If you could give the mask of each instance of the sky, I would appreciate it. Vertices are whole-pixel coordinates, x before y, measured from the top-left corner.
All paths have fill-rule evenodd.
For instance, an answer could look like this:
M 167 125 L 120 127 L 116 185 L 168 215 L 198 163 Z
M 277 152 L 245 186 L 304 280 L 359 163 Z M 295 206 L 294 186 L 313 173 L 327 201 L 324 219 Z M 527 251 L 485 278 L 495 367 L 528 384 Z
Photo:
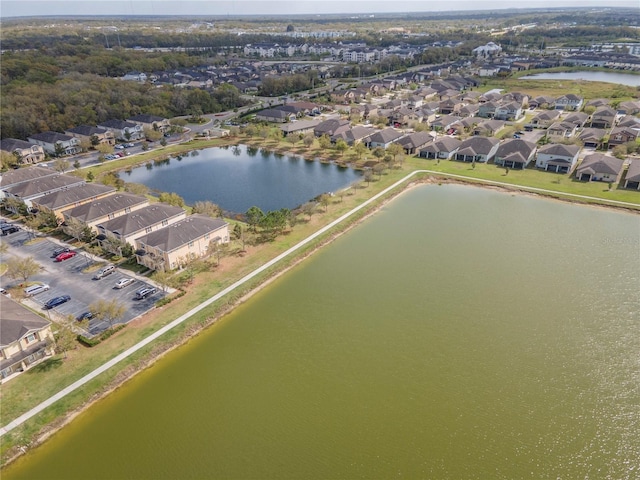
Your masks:
M 640 0 L 530 0 L 525 3 L 512 0 L 486 0 L 482 3 L 475 0 L 460 0 L 454 2 L 427 0 L 418 1 L 414 0 L 385 1 L 375 0 L 250 0 L 0 0 L 0 18 L 21 16 L 88 15 L 226 15 L 231 16 L 265 14 L 283 15 L 292 14 L 340 14 L 402 12 L 415 12 L 501 9 L 518 7 L 522 8 L 567 7 L 635 7 L 640 11 Z

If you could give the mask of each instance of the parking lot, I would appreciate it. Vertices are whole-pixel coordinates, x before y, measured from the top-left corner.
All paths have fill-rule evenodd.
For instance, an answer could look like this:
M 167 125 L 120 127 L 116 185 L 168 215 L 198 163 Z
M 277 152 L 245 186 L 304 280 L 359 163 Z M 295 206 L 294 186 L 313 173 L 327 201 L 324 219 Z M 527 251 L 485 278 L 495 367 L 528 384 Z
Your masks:
M 0 239 L 9 246 L 7 253 L 3 254 L 4 261 L 12 255 L 22 257 L 32 256 L 41 267 L 40 272 L 29 278 L 29 282 L 41 282 L 50 286 L 50 290 L 30 297 L 28 302 L 34 302 L 30 305 L 40 308 L 51 318 L 52 314 L 57 314 L 63 317 L 73 316 L 75 318 L 88 311 L 90 304 L 100 299 L 111 300 L 115 299 L 126 307 L 125 316 L 118 322 L 126 323 L 152 308 L 155 302 L 165 294 L 158 288 L 155 293 L 141 300 L 135 300 L 135 292 L 144 287 L 156 288 L 145 279 L 125 270 L 119 269 L 99 280 L 92 279 L 96 272 L 108 263 L 102 259 L 99 263 L 91 257 L 80 251 L 73 257 L 61 262 L 55 262 L 52 254 L 55 249 L 66 245 L 44 238 L 26 244 L 33 236 L 23 229 L 18 232 L 3 236 Z M 110 327 L 107 322 L 94 318 L 89 321 L 89 333 L 94 335 Z M 50 310 L 43 309 L 43 305 L 53 297 L 68 295 L 72 298 L 65 303 Z M 21 281 L 2 276 L 2 287 L 7 288 L 18 285 Z M 121 289 L 114 288 L 115 284 L 123 278 L 135 278 L 133 283 Z

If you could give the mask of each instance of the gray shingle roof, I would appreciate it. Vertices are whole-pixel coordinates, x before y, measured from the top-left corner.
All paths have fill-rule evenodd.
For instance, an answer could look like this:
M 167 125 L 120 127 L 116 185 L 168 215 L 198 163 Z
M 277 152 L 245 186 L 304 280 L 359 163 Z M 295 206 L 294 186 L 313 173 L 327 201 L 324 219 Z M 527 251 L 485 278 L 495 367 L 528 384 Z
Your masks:
M 594 153 L 585 157 L 583 161 L 577 169 L 577 174 L 580 175 L 584 173 L 593 175 L 594 174 L 610 174 L 615 175 L 619 174 L 622 169 L 624 162 L 622 159 L 598 153 Z
M 538 149 L 538 153 L 541 154 L 553 155 L 569 157 L 573 157 L 580 151 L 580 147 L 576 145 L 552 144 L 548 144 L 543 146 Z
M 62 134 L 63 133 L 48 131 L 50 132 L 45 132 L 32 134 L 29 138 L 34 140 L 41 141 L 45 143 L 54 144 L 57 142 L 65 142 L 74 138 L 68 135 Z
M 53 210 L 71 206 L 79 202 L 83 202 L 95 197 L 104 195 L 110 192 L 114 192 L 117 190 L 113 187 L 100 184 L 83 184 L 77 186 L 44 195 L 34 200 L 33 203 L 41 207 L 45 207 Z
M 73 134 L 82 135 L 84 136 L 101 135 L 107 132 L 107 129 L 92 126 L 84 125 L 80 125 L 67 130 L 65 131 Z
M 485 137 L 475 136 L 467 139 L 462 142 L 457 153 L 460 155 L 488 155 L 495 145 L 499 143 L 498 139 L 490 137 Z
M 151 233 L 142 237 L 137 240 L 140 244 L 148 245 L 164 252 L 169 252 L 177 249 L 208 234 L 210 234 L 226 226 L 228 223 L 221 219 L 213 218 L 198 214 L 194 214 L 185 219 Z
M 25 199 L 35 198 L 34 197 L 60 188 L 69 187 L 82 184 L 85 181 L 75 176 L 58 174 L 56 175 L 44 176 L 9 187 L 3 190 L 13 195 Z
M 22 168 L 15 170 L 10 170 L 6 172 L 0 173 L 0 188 L 5 188 L 25 182 L 29 182 L 38 178 L 56 175 L 60 174 L 53 169 L 37 166 L 32 166 L 28 168 Z
M 629 165 L 626 177 L 626 181 L 636 182 L 640 181 L 640 160 L 632 160 Z
M 17 149 L 19 150 L 28 149 L 34 145 L 30 143 L 23 140 L 8 138 L 0 140 L 0 150 L 7 152 L 12 152 Z
M 94 220 L 125 209 L 131 207 L 143 204 L 148 203 L 147 197 L 126 193 L 117 193 L 97 200 L 93 202 L 87 203 L 65 211 L 64 213 L 65 217 L 73 218 L 88 223 Z
M 144 230 L 148 227 L 160 224 L 163 220 L 167 220 L 177 216 L 186 214 L 182 208 L 161 203 L 158 203 L 142 208 L 128 214 L 117 217 L 99 225 L 105 230 L 109 232 L 117 232 L 124 237 L 129 236 Z
M 0 296 L 0 311 L 2 311 L 2 316 L 0 319 L 0 346 L 4 347 L 22 338 L 29 333 L 40 330 L 48 326 L 51 323 L 41 318 L 16 302 L 5 296 Z
M 392 128 L 387 128 L 375 133 L 368 138 L 369 142 L 373 142 L 377 143 L 386 144 L 398 139 L 402 137 L 404 134 Z

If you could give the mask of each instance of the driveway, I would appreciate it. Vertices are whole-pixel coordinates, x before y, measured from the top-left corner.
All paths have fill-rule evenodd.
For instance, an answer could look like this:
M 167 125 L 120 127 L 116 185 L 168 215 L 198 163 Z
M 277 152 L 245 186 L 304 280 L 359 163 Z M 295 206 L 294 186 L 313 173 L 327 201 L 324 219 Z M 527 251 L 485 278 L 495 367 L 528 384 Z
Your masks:
M 89 309 L 89 305 L 99 299 L 108 300 L 116 300 L 126 307 L 126 311 L 119 323 L 126 323 L 151 309 L 156 301 L 165 295 L 161 290 L 143 300 L 135 300 L 135 291 L 143 287 L 156 287 L 144 278 L 125 270 L 117 269 L 111 274 L 99 280 L 92 280 L 95 273 L 106 262 L 101 260 L 100 264 L 92 257 L 80 251 L 77 255 L 62 262 L 55 262 L 52 256 L 53 250 L 63 245 L 46 238 L 41 238 L 29 244 L 25 244 L 31 237 L 30 232 L 22 231 L 2 237 L 2 241 L 9 245 L 8 252 L 3 257 L 14 255 L 21 257 L 32 256 L 41 267 L 40 272 L 29 278 L 30 282 L 40 282 L 50 285 L 50 290 L 31 297 L 26 302 L 39 310 L 51 298 L 63 295 L 70 295 L 71 300 L 51 310 L 43 310 L 49 318 L 56 315 L 63 317 L 73 316 L 74 319 Z M 109 325 L 104 321 L 93 319 L 89 321 L 89 333 L 94 335 L 107 329 Z M 129 277 L 134 278 L 134 283 L 122 289 L 115 289 L 114 286 L 118 280 Z M 2 280 L 2 286 L 6 288 L 17 285 L 20 281 L 11 279 L 5 276 Z

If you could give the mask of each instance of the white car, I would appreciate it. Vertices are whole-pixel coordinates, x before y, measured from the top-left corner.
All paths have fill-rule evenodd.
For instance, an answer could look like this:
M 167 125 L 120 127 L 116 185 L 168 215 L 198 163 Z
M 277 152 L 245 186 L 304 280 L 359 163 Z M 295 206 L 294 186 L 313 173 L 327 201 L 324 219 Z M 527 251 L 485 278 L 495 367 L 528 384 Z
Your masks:
M 124 149 L 127 146 L 125 145 L 119 144 L 114 147 L 114 148 L 120 150 Z
M 126 277 L 121 279 L 115 284 L 114 288 L 119 289 L 121 289 L 130 285 L 134 283 L 135 282 L 134 278 Z

